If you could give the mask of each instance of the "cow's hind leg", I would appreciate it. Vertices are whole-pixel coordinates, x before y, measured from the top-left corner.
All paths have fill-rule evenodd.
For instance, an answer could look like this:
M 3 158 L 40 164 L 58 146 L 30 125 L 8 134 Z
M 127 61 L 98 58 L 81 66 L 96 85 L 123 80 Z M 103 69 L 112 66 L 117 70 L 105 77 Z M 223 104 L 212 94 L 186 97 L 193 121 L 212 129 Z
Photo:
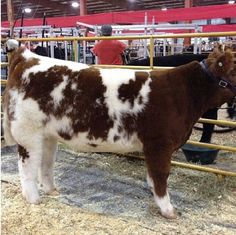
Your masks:
M 167 180 L 169 175 L 170 167 L 171 155 L 170 151 L 166 150 L 167 148 L 158 149 L 158 147 L 145 146 L 144 150 L 146 163 L 147 163 L 148 173 L 147 179 L 148 181 L 148 185 L 152 188 L 153 188 L 154 199 L 157 205 L 160 209 L 161 214 L 165 217 L 168 218 L 176 218 L 175 210 L 174 209 L 170 201 L 170 200 L 167 188 Z
M 39 182 L 42 189 L 46 194 L 57 195 L 58 195 L 54 182 L 53 169 L 56 156 L 57 148 L 57 141 L 55 138 L 51 137 L 47 138 L 46 137 L 43 141 L 43 148 L 42 161 L 39 170 Z
M 20 178 L 22 187 L 22 191 L 23 195 L 29 203 L 37 204 L 40 203 L 40 197 L 38 192 L 37 183 L 37 174 L 39 167 L 41 163 L 42 151 L 42 146 L 40 145 L 34 146 L 33 144 L 29 144 L 28 146 L 22 144 L 22 145 L 18 144 L 18 148 L 19 158 L 18 162 Z

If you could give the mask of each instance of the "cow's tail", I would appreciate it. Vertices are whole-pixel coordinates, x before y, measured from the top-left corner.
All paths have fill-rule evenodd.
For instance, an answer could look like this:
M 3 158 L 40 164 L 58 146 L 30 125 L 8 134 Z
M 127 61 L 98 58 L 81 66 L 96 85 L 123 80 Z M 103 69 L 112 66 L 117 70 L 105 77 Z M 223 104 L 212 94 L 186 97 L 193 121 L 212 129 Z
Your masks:
M 19 42 L 17 40 L 13 39 L 9 39 L 6 43 L 8 51 L 10 52 L 13 51 L 19 47 Z
M 3 97 L 2 101 L 3 105 L 3 120 L 2 122 L 3 128 L 1 128 L 2 134 L 1 132 L 1 137 L 3 134 L 6 145 L 15 145 L 16 143 L 16 142 L 12 135 L 11 130 L 9 115 L 8 116 L 7 108 L 9 105 L 9 96 L 7 86 L 7 84 L 5 90 L 3 93 Z M 19 47 L 19 43 L 17 40 L 13 39 L 9 39 L 6 43 L 8 51 L 11 52 L 15 50 Z
M 5 144 L 9 146 L 17 144 L 16 143 L 16 142 L 12 135 L 10 126 L 10 122 L 6 108 L 5 109 L 3 115 L 3 126 L 2 130 L 4 135 Z

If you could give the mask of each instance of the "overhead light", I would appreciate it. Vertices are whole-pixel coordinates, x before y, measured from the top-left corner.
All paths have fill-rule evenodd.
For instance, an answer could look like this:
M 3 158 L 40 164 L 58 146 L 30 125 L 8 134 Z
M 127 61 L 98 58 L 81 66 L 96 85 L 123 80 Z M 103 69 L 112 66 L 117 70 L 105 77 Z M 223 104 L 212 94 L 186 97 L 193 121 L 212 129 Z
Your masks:
M 31 8 L 25 8 L 24 11 L 26 13 L 31 13 L 32 9 L 31 11 Z
M 227 2 L 229 3 L 227 4 L 234 4 L 236 2 L 232 0 L 231 0 Z
M 79 3 L 77 2 L 72 2 L 71 6 L 75 8 L 79 7 Z
M 163 11 L 167 11 L 167 8 L 166 7 L 162 7 L 161 10 Z

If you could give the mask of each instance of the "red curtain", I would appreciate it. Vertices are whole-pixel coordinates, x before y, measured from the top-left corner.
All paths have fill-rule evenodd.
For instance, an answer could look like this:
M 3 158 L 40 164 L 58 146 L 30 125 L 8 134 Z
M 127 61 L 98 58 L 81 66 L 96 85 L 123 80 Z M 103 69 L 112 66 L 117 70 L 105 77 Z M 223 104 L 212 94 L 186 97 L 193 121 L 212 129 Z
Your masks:
M 170 9 L 166 11 L 156 10 L 134 11 L 118 12 L 97 14 L 82 16 L 55 17 L 47 17 L 47 25 L 54 25 L 57 27 L 69 27 L 76 26 L 77 21 L 94 25 L 99 24 L 103 24 L 107 23 L 114 24 L 127 24 L 131 23 L 135 24 L 139 23 L 144 24 L 144 16 L 146 12 L 148 17 L 148 22 L 151 23 L 154 16 L 155 18 L 155 22 L 159 22 L 184 21 L 204 19 L 219 18 L 236 17 L 236 4 L 230 5 L 226 4 L 224 5 L 219 5 L 199 7 L 186 8 Z M 24 19 L 24 26 L 29 26 L 42 25 L 42 19 L 38 18 L 34 19 Z M 207 32 L 208 32 L 214 29 L 218 31 L 217 28 L 219 26 L 213 26 L 212 24 L 212 28 L 209 27 Z M 9 23 L 6 21 L 2 23 L 2 27 L 9 27 Z M 17 20 L 16 26 L 20 26 L 20 20 Z M 232 30 L 235 30 L 235 26 L 232 26 Z M 224 31 L 227 28 L 222 28 Z

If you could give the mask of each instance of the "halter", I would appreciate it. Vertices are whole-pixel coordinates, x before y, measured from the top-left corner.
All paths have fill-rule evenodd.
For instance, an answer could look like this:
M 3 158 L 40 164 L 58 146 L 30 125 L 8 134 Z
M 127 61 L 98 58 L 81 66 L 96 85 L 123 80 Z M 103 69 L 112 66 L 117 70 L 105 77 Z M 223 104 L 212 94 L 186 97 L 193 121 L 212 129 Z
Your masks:
M 200 64 L 202 68 L 204 71 L 212 81 L 217 82 L 219 86 L 223 88 L 227 88 L 230 89 L 236 96 L 236 85 L 233 85 L 231 82 L 224 79 L 223 78 L 214 76 L 210 71 L 209 71 L 207 63 L 206 65 L 206 60 L 204 60 L 200 62 Z

